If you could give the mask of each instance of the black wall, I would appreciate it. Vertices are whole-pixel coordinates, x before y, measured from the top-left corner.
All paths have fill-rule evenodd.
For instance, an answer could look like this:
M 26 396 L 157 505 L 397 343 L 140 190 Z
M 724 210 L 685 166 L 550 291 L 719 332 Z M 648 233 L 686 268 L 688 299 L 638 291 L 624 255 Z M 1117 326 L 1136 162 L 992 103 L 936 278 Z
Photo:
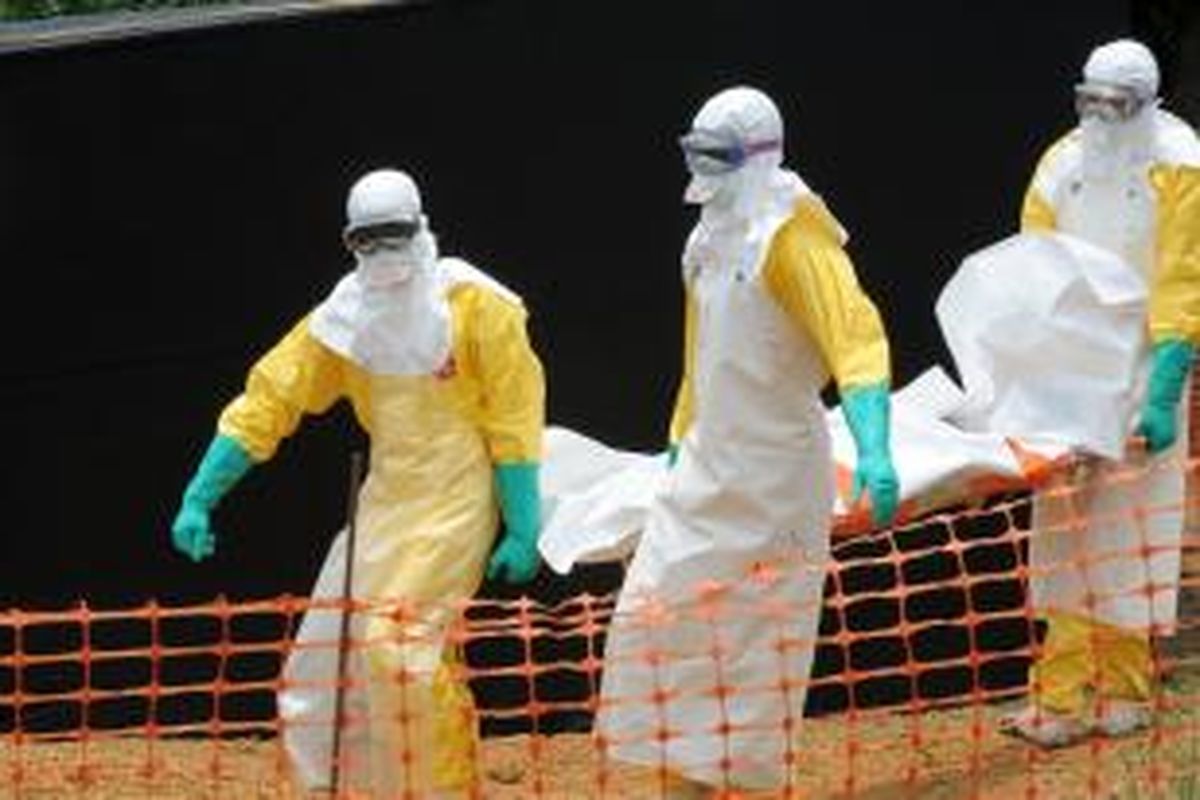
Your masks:
M 223 534 L 216 559 L 195 567 L 172 552 L 166 535 L 178 496 L 211 434 L 217 412 L 236 393 L 252 360 L 327 292 L 350 263 L 338 243 L 344 192 L 360 172 L 391 163 L 415 173 L 445 251 L 466 257 L 526 295 L 550 384 L 550 418 L 623 447 L 661 448 L 680 352 L 679 249 L 695 212 L 679 202 L 686 177 L 674 141 L 708 93 L 741 81 L 774 95 L 788 122 L 788 160 L 826 199 L 852 234 L 851 253 L 891 328 L 898 382 L 945 358 L 931 312 L 935 295 L 963 255 L 1013 231 L 1022 189 L 1041 146 L 1071 123 L 1070 87 L 1091 45 L 1128 31 L 1129 3 L 1121 0 L 877 3 L 495 1 L 435 3 L 0 57 L 0 256 L 3 260 L 0 472 L 0 606 L 207 598 L 220 591 L 256 596 L 308 591 L 330 534 L 342 517 L 347 454 L 357 441 L 345 409 L 310 425 L 231 495 L 219 518 Z

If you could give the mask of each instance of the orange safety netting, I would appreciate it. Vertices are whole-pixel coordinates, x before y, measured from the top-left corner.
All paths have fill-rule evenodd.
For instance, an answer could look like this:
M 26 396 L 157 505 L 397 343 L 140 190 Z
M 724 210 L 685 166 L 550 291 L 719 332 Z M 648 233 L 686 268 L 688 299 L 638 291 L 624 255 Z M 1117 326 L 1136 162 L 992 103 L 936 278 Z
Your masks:
M 800 557 L 757 565 L 737 587 L 712 583 L 671 588 L 622 623 L 651 632 L 655 646 L 623 655 L 655 670 L 684 654 L 680 626 L 713 631 L 705 656 L 714 662 L 717 679 L 701 692 L 720 701 L 721 713 L 682 729 L 672 722 L 625 734 L 657 746 L 691 737 L 773 736 L 786 766 L 786 785 L 751 797 L 1024 797 L 1028 798 L 1200 796 L 1200 668 L 1188 646 L 1200 643 L 1200 566 L 1187 563 L 1197 539 L 1185 524 L 1183 569 L 1166 583 L 1151 578 L 1134 587 L 1089 586 L 1085 607 L 1179 590 L 1178 624 L 1153 624 L 1134 633 L 1151 641 L 1153 683 L 1145 729 L 1124 737 L 1089 735 L 1062 749 L 1043 749 L 999 732 L 999 716 L 1025 703 L 1030 663 L 1042 652 L 1044 627 L 1029 600 L 1028 584 L 1047 575 L 1029 564 L 1032 497 L 1016 491 L 930 515 L 895 530 L 840 542 L 832 564 L 804 564 Z M 281 666 L 295 647 L 293 635 L 304 613 L 341 613 L 346 603 L 282 597 L 251 602 L 218 601 L 198 606 L 15 612 L 0 614 L 0 798 L 296 798 L 308 796 L 296 781 L 284 741 L 287 725 L 327 725 L 319 719 L 283 721 L 275 700 L 283 689 L 335 689 L 336 676 L 322 686 L 287 686 Z M 614 619 L 616 593 L 580 595 L 550 606 L 531 599 L 479 600 L 449 610 L 448 637 L 463 656 L 453 669 L 475 698 L 478 781 L 473 796 L 492 798 L 665 798 L 678 784 L 669 762 L 633 764 L 605 757 L 607 742 L 591 725 L 603 704 L 639 704 L 668 721 L 679 696 L 650 681 L 633 696 L 602 697 L 606 635 Z M 811 675 L 765 672 L 743 686 L 722 683 L 720 664 L 739 655 L 728 636 L 749 621 L 780 620 L 798 612 L 754 592 L 808 570 L 825 576 L 817 639 L 782 635 L 758 643 L 780 654 L 815 647 Z M 1132 487 L 1159 464 L 1109 476 L 1103 492 L 1128 495 L 1115 512 L 1147 531 L 1154 520 L 1194 509 L 1143 503 Z M 1044 538 L 1087 535 L 1077 498 L 1084 476 L 1073 468 L 1039 492 L 1075 510 L 1033 534 Z M 1122 559 L 1140 563 L 1162 555 L 1164 547 L 1145 537 L 1138 546 L 1121 552 L 1094 547 L 1048 571 L 1090 569 Z M 737 719 L 737 702 L 765 694 L 787 711 L 772 731 L 747 730 Z M 395 598 L 350 603 L 354 617 L 418 618 L 426 612 Z M 384 644 L 354 634 L 345 645 L 359 654 Z M 348 738 L 362 720 L 347 711 L 340 719 Z M 732 777 L 713 796 L 741 796 Z M 736 773 L 736 756 L 726 755 L 718 771 Z M 337 652 L 337 638 L 304 644 Z M 404 747 L 419 750 L 431 743 L 406 739 Z M 413 752 L 396 752 L 398 763 L 411 763 Z M 802 705 L 791 700 L 800 689 L 808 692 Z M 1192 476 L 1196 465 L 1172 465 Z

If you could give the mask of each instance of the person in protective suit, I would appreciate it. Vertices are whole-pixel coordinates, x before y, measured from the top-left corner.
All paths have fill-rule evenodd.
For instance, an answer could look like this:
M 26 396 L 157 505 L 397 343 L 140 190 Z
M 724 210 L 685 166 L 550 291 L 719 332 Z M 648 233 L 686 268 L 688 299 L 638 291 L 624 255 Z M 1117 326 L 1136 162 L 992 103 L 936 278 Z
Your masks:
M 1143 359 L 1148 377 L 1134 418 L 1114 422 L 1134 435 L 1123 464 L 1093 457 L 1077 471 L 1071 491 L 1046 492 L 1035 499 L 1030 557 L 1032 606 L 1048 628 L 1031 670 L 1031 702 L 1024 710 L 1001 719 L 1002 729 L 1044 746 L 1066 745 L 1093 732 L 1116 736 L 1146 726 L 1156 678 L 1151 636 L 1170 631 L 1176 622 L 1185 479 L 1179 465 L 1187 452 L 1186 410 L 1181 402 L 1200 332 L 1200 142 L 1188 124 L 1158 107 L 1159 71 L 1153 54 L 1139 42 L 1123 39 L 1095 48 L 1087 59 L 1074 95 L 1079 124 L 1044 153 L 1025 196 L 1021 217 L 1022 231 L 1062 232 L 1115 253 L 1147 283 L 1148 300 Z
M 327 297 L 252 367 L 244 391 L 220 415 L 215 436 L 186 489 L 171 531 L 175 548 L 197 561 L 213 554 L 217 538 L 210 518 L 220 499 L 255 465 L 267 461 L 306 414 L 320 414 L 345 397 L 371 440 L 369 471 L 359 494 L 354 595 L 381 610 L 355 616 L 365 647 L 354 655 L 365 664 L 367 705 L 368 770 L 349 777 L 349 785 L 372 796 L 461 797 L 475 791 L 474 719 L 469 692 L 454 675 L 456 654 L 445 638 L 457 604 L 473 596 L 485 575 L 517 583 L 531 580 L 540 566 L 536 543 L 540 522 L 538 476 L 544 418 L 544 381 L 541 366 L 526 336 L 526 310 L 519 297 L 465 261 L 440 257 L 414 181 L 402 171 L 387 169 L 367 173 L 352 186 L 347 199 L 344 243 L 357 262 Z M 312 751 L 298 731 L 285 732 L 299 774 L 313 788 L 328 781 L 329 753 Z M 505 531 L 496 547 L 498 515 Z
M 855 497 L 867 492 L 875 522 L 886 523 L 895 515 L 899 490 L 890 450 L 889 346 L 879 314 L 858 283 L 846 250 L 847 234 L 822 201 L 794 172 L 783 169 L 783 119 L 769 96 L 753 88 L 739 87 L 720 92 L 703 105 L 681 143 L 691 177 L 684 200 L 701 206 L 699 220 L 687 241 L 682 260 L 685 294 L 684 369 L 670 430 L 670 472 L 648 515 L 641 541 L 629 567 L 608 638 L 598 722 L 600 740 L 610 758 L 667 770 L 669 797 L 705 797 L 719 790 L 772 791 L 785 786 L 815 645 L 829 545 L 835 489 L 834 461 L 820 393 L 832 375 L 840 390 L 842 407 L 857 445 Z

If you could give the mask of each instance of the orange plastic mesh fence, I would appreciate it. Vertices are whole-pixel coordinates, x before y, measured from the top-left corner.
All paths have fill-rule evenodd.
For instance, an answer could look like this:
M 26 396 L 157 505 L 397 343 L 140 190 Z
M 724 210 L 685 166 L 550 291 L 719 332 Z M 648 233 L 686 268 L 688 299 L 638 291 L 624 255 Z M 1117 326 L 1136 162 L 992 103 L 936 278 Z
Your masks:
M 1200 687 L 1194 598 L 1200 579 L 1186 552 L 1196 545 L 1188 502 L 1162 501 L 1146 486 L 1172 470 L 1192 476 L 1195 465 L 1161 464 L 1108 471 L 1074 467 L 1035 495 L 1016 493 L 945 511 L 890 531 L 839 544 L 830 563 L 806 563 L 802 547 L 774 561 L 755 561 L 739 580 L 656 587 L 633 598 L 582 595 L 550 607 L 531 600 L 477 600 L 453 608 L 416 606 L 398 599 L 354 601 L 345 670 L 338 677 L 338 635 L 295 636 L 303 617 L 339 619 L 341 600 L 285 597 L 249 602 L 36 612 L 10 611 L 0 616 L 0 798 L 99 797 L 202 798 L 310 797 L 339 784 L 347 797 L 421 797 L 429 786 L 459 786 L 448 797 L 531 798 L 654 797 L 1200 797 Z M 474 703 L 460 703 L 467 761 L 449 783 L 439 753 L 453 749 L 453 728 L 435 720 L 455 687 L 469 686 Z M 1003 716 L 1029 704 L 1031 679 L 1044 703 L 1023 723 L 1038 736 L 1054 721 L 1066 746 L 1047 748 L 1005 732 Z M 1046 613 L 1090 622 L 1090 633 L 1071 647 L 1046 639 Z M 1067 717 L 1049 716 L 1062 683 L 1076 682 L 1083 703 Z M 1103 727 L 1119 702 L 1135 724 L 1129 733 Z M 383 789 L 372 772 L 382 757 L 398 779 Z M 1170 617 L 1175 592 L 1182 598 L 1177 622 Z M 344 690 L 340 719 L 333 711 L 338 687 Z M 318 667 L 294 668 L 306 656 Z

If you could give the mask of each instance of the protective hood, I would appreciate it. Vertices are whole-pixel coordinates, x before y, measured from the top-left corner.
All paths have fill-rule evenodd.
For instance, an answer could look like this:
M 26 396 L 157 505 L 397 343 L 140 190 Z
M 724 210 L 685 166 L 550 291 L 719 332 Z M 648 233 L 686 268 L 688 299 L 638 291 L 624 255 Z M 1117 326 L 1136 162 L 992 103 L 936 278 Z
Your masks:
M 1080 129 L 1083 175 L 1088 180 L 1120 180 L 1144 171 L 1153 154 L 1160 75 L 1157 62 L 1149 49 L 1139 42 L 1129 39 L 1121 39 L 1098 47 L 1092 51 L 1083 68 L 1082 83 L 1076 86 L 1077 97 L 1086 97 L 1091 94 L 1110 95 L 1116 100 L 1124 97 L 1126 104 L 1125 113 L 1098 114 L 1088 112 L 1086 103 L 1081 105 Z
M 1099 46 L 1092 51 L 1083 68 L 1083 77 L 1085 84 L 1096 84 L 1127 89 L 1145 103 L 1157 98 L 1160 81 L 1159 69 L 1153 53 L 1143 44 L 1131 39 L 1121 39 Z
M 735 216 L 745 220 L 753 218 L 777 181 L 779 169 L 783 159 L 783 125 L 781 115 L 772 100 L 761 91 L 748 87 L 737 87 L 717 93 L 703 105 L 693 120 L 689 133 L 681 139 L 691 178 L 684 194 L 685 202 L 703 205 L 703 213 L 712 216 Z

